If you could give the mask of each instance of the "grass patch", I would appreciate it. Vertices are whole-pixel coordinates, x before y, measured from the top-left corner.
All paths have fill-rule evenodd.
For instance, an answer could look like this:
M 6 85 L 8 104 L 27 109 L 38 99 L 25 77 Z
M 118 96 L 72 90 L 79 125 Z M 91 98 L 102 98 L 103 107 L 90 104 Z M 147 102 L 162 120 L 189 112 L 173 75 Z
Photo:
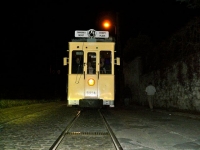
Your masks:
M 41 103 L 54 102 L 59 101 L 59 99 L 55 100 L 35 100 L 21 99 L 3 99 L 1 100 L 0 101 L 0 109 L 2 108 L 6 108 L 18 106 L 21 106 L 34 104 Z

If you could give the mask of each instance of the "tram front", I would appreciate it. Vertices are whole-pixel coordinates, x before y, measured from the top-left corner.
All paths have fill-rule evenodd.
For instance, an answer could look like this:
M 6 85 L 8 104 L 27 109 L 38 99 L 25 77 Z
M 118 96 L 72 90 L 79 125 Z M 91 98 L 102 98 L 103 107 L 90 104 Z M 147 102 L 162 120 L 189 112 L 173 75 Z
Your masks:
M 109 105 L 110 107 L 114 107 L 115 86 L 114 81 L 115 81 L 114 68 L 115 64 L 119 65 L 120 58 L 114 59 L 114 54 L 115 42 L 108 38 L 108 31 L 95 31 L 95 37 L 91 38 L 83 38 L 82 36 L 87 37 L 90 30 L 81 35 L 82 38 L 76 39 L 69 43 L 69 59 L 65 58 L 64 62 L 69 64 L 68 79 L 68 97 L 67 95 L 68 102 L 68 106 L 74 105 L 78 105 L 81 107 L 100 107 L 104 105 Z M 83 33 L 82 31 L 78 31 L 74 33 L 80 37 L 80 32 Z

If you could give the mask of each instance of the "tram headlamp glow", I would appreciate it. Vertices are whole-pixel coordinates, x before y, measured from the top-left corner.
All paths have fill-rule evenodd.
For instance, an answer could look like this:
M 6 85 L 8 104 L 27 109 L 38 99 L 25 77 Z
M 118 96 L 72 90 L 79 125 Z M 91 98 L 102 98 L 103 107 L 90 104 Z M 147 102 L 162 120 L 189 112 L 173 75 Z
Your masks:
M 95 84 L 95 80 L 93 79 L 89 79 L 88 81 L 88 85 L 91 86 L 93 86 Z

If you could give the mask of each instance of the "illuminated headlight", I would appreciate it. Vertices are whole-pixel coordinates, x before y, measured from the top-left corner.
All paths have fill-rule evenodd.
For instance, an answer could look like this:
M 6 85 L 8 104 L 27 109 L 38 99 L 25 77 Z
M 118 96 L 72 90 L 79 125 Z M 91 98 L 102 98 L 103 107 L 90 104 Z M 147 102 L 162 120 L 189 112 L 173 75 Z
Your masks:
M 91 86 L 93 86 L 95 84 L 95 80 L 93 79 L 89 79 L 88 81 L 88 85 Z

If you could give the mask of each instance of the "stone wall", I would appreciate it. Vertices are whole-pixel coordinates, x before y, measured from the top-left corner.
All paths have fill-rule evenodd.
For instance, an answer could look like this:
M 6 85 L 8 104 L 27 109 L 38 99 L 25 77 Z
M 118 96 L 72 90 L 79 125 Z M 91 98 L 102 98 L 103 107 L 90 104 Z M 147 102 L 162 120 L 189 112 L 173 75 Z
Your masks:
M 124 74 L 125 84 L 129 84 L 132 91 L 133 96 L 132 103 L 137 103 L 143 105 L 147 105 L 147 99 L 145 91 L 145 87 L 149 84 L 147 83 L 151 81 L 156 88 L 157 89 L 154 106 L 156 107 L 169 109 L 172 108 L 183 110 L 196 111 L 200 112 L 200 52 L 196 55 L 190 56 L 186 60 L 178 62 L 167 68 L 164 68 L 161 70 L 154 71 L 148 74 L 141 75 L 141 65 L 140 58 L 136 58 L 135 60 L 128 64 L 124 64 Z

